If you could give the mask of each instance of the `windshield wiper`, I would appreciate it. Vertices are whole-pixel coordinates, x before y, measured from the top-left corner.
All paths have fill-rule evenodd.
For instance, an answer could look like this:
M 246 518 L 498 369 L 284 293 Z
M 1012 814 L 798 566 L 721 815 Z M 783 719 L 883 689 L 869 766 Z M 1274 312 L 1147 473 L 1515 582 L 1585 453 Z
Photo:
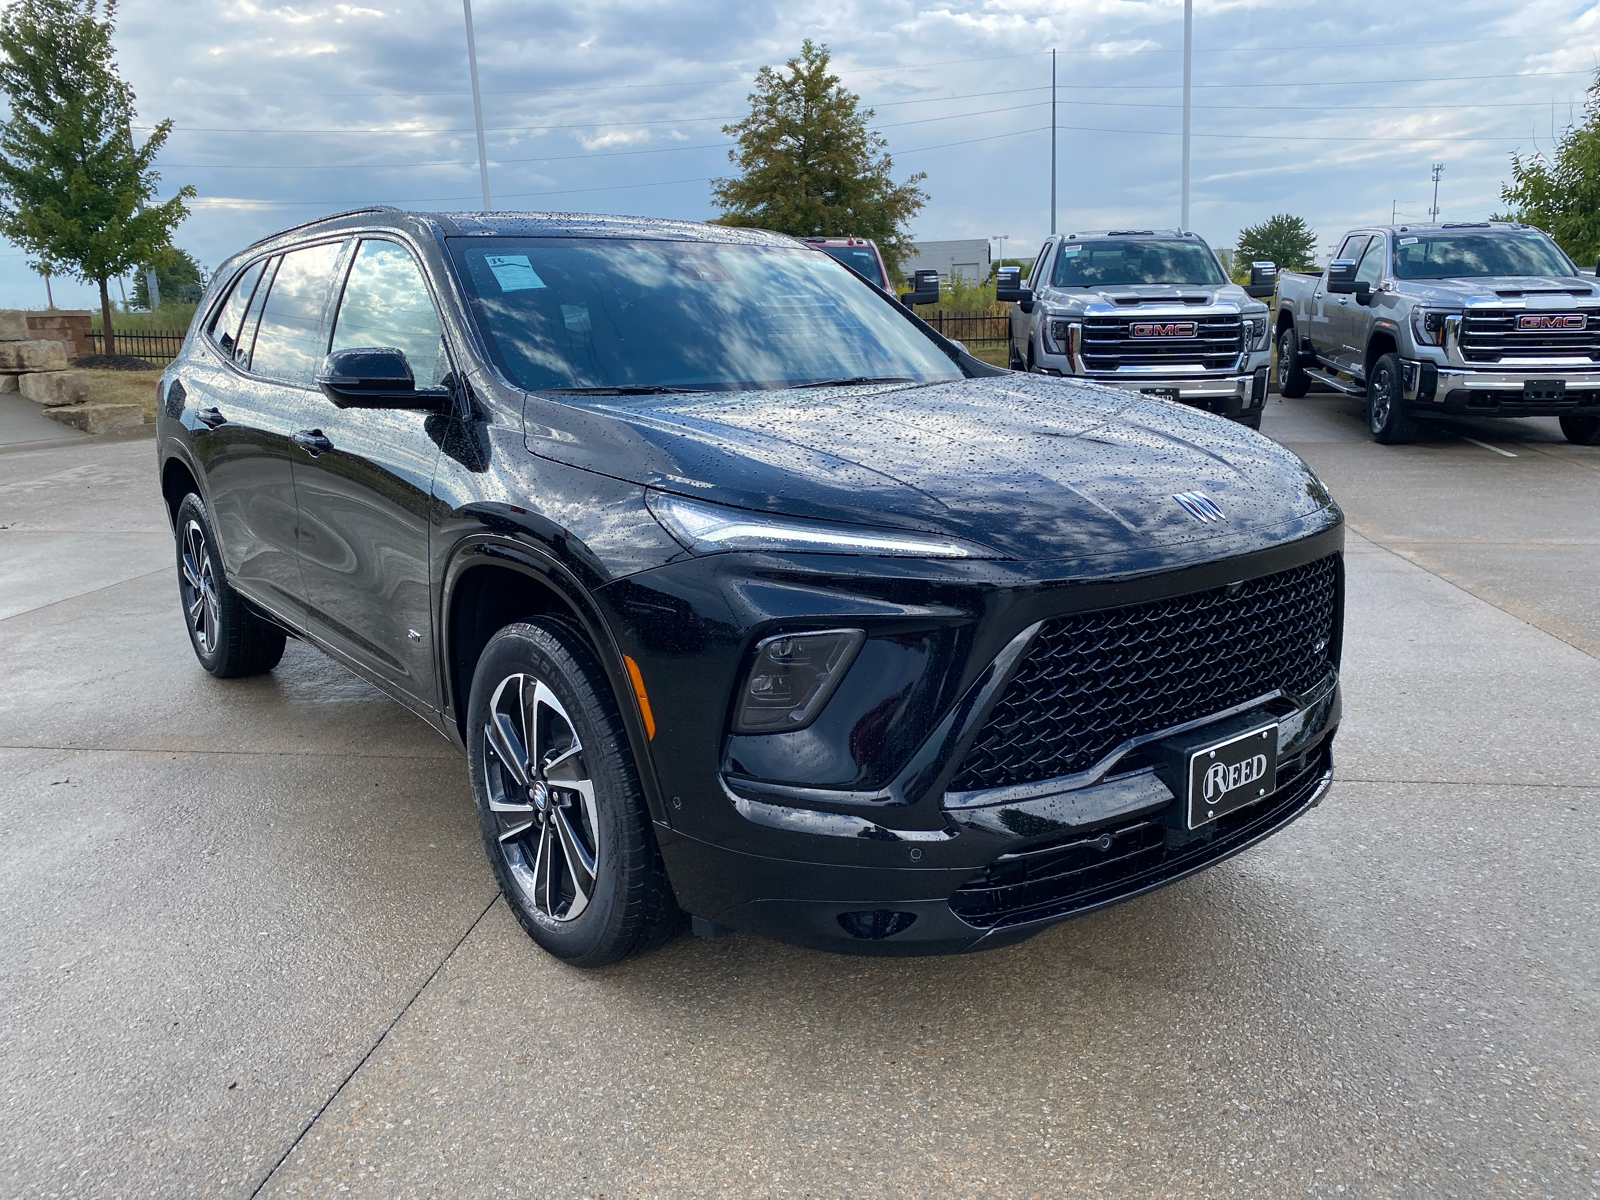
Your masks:
M 876 377 L 856 376 L 858 377 L 846 377 L 795 384 L 784 390 L 795 390 L 826 387 L 884 383 L 911 383 L 916 381 L 911 376 Z
M 592 395 L 642 395 L 665 394 L 695 394 L 705 389 L 657 385 L 602 385 L 583 387 L 549 388 L 535 389 L 544 393 Z

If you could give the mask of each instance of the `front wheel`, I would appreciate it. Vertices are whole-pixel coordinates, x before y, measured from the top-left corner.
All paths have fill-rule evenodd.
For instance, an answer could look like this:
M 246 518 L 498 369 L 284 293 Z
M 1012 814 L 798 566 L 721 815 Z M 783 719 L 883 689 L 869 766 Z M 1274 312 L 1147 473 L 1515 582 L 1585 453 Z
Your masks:
M 1301 366 L 1300 361 L 1298 336 L 1293 325 L 1287 325 L 1280 333 L 1277 344 L 1277 386 L 1279 394 L 1286 398 L 1297 399 L 1308 395 L 1312 381 Z
M 1574 444 L 1590 446 L 1600 445 L 1600 414 L 1566 414 L 1559 417 L 1560 428 L 1567 440 Z
M 469 702 L 469 764 L 486 848 L 504 899 L 528 935 L 551 955 L 583 968 L 610 964 L 649 947 L 672 930 L 678 913 L 664 873 L 621 720 L 597 662 L 581 640 L 556 621 L 539 621 L 510 625 L 491 638 L 475 670 Z
M 1373 366 L 1368 379 L 1367 398 L 1367 422 L 1374 440 L 1384 445 L 1403 444 L 1412 441 L 1417 431 L 1417 419 L 1404 411 L 1402 391 L 1402 368 L 1398 354 L 1390 353 L 1380 357 Z
M 179 591 L 191 644 L 203 669 L 222 679 L 267 673 L 280 662 L 286 643 L 286 632 L 258 617 L 228 582 L 205 505 L 197 494 L 191 493 L 181 501 L 175 524 Z

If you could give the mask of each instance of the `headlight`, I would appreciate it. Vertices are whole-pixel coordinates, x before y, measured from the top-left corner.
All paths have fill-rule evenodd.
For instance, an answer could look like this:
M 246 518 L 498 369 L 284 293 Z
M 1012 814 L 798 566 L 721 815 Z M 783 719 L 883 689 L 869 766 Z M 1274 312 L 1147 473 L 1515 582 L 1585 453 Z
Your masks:
M 733 725 L 738 733 L 762 733 L 804 728 L 820 712 L 853 661 L 866 636 L 862 629 L 848 629 L 781 635 L 765 639 L 757 645 L 756 659 L 747 677 Z
M 742 550 L 930 558 L 993 559 L 1005 557 L 986 547 L 952 538 L 791 518 L 695 501 L 665 493 L 651 491 L 646 493 L 649 510 L 680 543 L 701 553 Z
M 1044 323 L 1046 349 L 1053 354 L 1075 354 L 1078 348 L 1078 341 L 1081 334 L 1081 326 L 1078 322 L 1060 318 L 1051 318 Z
M 1259 350 L 1265 348 L 1267 343 L 1268 321 L 1266 316 L 1245 318 L 1248 349 Z
M 1416 308 L 1412 313 L 1413 330 L 1419 343 L 1430 345 L 1441 345 L 1446 319 L 1460 314 L 1445 311 Z

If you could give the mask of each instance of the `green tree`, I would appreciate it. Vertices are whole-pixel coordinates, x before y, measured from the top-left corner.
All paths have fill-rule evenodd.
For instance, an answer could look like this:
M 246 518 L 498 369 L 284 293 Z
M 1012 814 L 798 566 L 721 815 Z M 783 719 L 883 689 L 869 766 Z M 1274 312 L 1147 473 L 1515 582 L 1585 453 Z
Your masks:
M 116 353 L 108 281 L 151 259 L 170 244 L 172 230 L 188 215 L 185 200 L 196 194 L 189 186 L 164 203 L 152 204 L 160 176 L 150 168 L 172 127 L 170 120 L 159 123 L 141 147 L 133 140 L 134 92 L 118 75 L 112 42 L 116 0 L 105 0 L 101 17 L 97 0 L 16 0 L 0 17 L 0 84 L 12 111 L 0 131 L 0 232 L 36 257 L 36 265 L 98 284 L 107 355 Z
M 829 50 L 806 39 L 798 57 L 790 59 L 781 71 L 765 65 L 756 76 L 749 117 L 722 130 L 738 140 L 728 159 L 743 173 L 739 178 L 713 180 L 713 201 L 722 211 L 719 224 L 760 227 L 797 236 L 856 236 L 876 240 L 893 278 L 912 251 L 908 224 L 928 199 L 918 186 L 927 176 L 919 173 L 898 186 L 891 180 L 892 160 L 885 150 L 887 140 L 867 126 L 875 111 L 860 108 L 860 97 L 842 88 L 838 77 L 828 72 Z
M 196 260 L 187 252 L 175 246 L 156 251 L 150 264 L 154 266 L 161 305 L 194 305 L 200 300 L 206 282 L 204 272 Z M 146 269 L 135 271 L 132 302 L 135 307 L 151 309 Z
M 1247 227 L 1241 231 L 1233 257 L 1234 275 L 1248 277 L 1251 262 L 1272 261 L 1282 270 L 1303 271 L 1313 267 L 1315 250 L 1315 232 L 1303 219 L 1287 214 L 1279 214 L 1258 225 Z
M 1519 220 L 1544 230 L 1580 265 L 1592 265 L 1600 253 L 1600 71 L 1589 89 L 1582 123 L 1566 130 L 1549 158 L 1540 153 L 1524 159 L 1519 153 L 1512 156 L 1513 183 L 1502 184 L 1501 198 L 1515 206 L 1508 219 Z

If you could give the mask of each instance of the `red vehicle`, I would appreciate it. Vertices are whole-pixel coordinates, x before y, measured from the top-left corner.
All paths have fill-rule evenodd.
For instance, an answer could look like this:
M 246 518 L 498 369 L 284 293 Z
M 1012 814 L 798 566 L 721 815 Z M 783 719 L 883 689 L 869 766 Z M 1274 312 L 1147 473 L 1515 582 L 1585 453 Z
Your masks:
M 815 247 L 851 268 L 885 291 L 891 291 L 892 287 L 881 253 L 873 240 L 856 238 L 834 238 L 810 237 L 802 240 L 807 244 Z

